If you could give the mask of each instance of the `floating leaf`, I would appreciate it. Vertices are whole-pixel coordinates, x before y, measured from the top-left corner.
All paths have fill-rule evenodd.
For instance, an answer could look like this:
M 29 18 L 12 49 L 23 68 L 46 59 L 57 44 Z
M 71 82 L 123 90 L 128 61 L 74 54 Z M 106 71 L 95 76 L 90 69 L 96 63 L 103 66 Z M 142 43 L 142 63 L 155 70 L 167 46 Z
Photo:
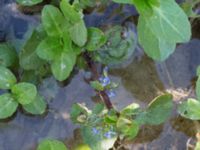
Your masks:
M 35 86 L 36 85 L 30 84 L 32 83 L 20 82 L 22 83 L 15 84 L 12 88 L 11 90 L 14 95 L 14 96 L 19 103 L 23 105 L 29 104 L 33 102 L 37 94 L 37 90 Z
M 14 100 L 11 94 L 2 94 L 4 95 L 0 95 L 0 119 L 4 119 L 11 116 L 16 110 L 18 106 L 18 105 L 17 101 Z
M 37 150 L 67 150 L 67 148 L 64 143 L 61 142 L 57 140 L 47 139 L 44 140 L 40 142 L 38 147 Z
M 10 89 L 16 82 L 17 81 L 16 78 L 12 72 L 8 69 L 2 66 L 0 66 L 0 89 Z
M 33 101 L 34 102 L 29 103 L 31 104 L 23 105 L 23 109 L 28 112 L 35 115 L 40 115 L 44 113 L 46 109 L 46 105 L 47 106 L 45 101 L 44 101 L 43 97 L 42 97 L 39 95 L 37 95 Z
M 70 53 L 64 52 L 55 60 L 54 61 L 51 65 L 51 67 L 53 74 L 57 80 L 62 81 L 68 78 L 70 74 L 73 69 L 76 62 L 76 55 L 74 53 Z

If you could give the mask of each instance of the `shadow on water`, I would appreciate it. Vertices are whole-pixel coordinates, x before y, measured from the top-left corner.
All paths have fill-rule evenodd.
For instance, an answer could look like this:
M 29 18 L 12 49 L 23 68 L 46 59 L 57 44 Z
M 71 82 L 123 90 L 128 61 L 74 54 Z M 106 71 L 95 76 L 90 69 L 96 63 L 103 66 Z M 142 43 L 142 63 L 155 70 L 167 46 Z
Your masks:
M 49 104 L 47 112 L 44 116 L 32 116 L 24 114 L 22 111 L 18 110 L 13 117 L 0 122 L 0 150 L 35 150 L 38 142 L 42 139 L 48 137 L 62 140 L 73 150 L 74 143 L 81 143 L 80 134 L 77 128 L 70 120 L 69 112 L 71 107 L 74 102 L 83 102 L 90 107 L 93 105 L 92 99 L 95 95 L 91 87 L 86 84 L 83 79 L 84 72 L 80 71 L 74 77 L 65 87 L 60 87 L 53 77 L 44 80 L 39 87 L 40 92 L 45 98 Z M 191 79 L 195 78 L 195 72 L 196 68 L 200 63 L 200 40 L 194 39 L 188 43 L 178 46 L 174 54 L 166 61 L 161 63 L 153 61 L 142 53 L 140 49 L 135 54 L 134 59 L 127 65 L 121 68 L 111 69 L 109 73 L 112 79 L 121 84 L 116 92 L 117 96 L 111 100 L 117 108 L 121 109 L 127 105 L 134 102 L 139 103 L 143 108 L 156 96 L 165 91 L 171 92 L 174 96 L 175 102 L 189 96 L 194 96 L 189 92 L 192 87 Z M 175 108 L 171 117 L 165 124 L 157 126 L 143 126 L 137 137 L 134 141 L 127 141 L 124 146 L 129 150 L 186 150 L 186 144 L 189 138 L 194 138 L 198 123 L 187 120 L 177 115 Z M 25 31 L 31 26 L 37 25 L 39 19 L 37 15 L 31 16 L 23 15 L 16 9 L 16 5 L 10 1 L 0 1 L 0 36 L 1 42 L 4 38 L 7 40 L 19 42 L 23 37 Z M 85 17 L 88 26 L 103 26 L 108 23 L 118 24 L 125 21 L 131 15 L 136 15 L 134 7 L 126 6 L 122 8 L 117 4 L 109 6 L 107 10 L 95 10 Z M 122 10 L 121 15 L 114 15 L 113 10 Z M 200 37 L 194 30 L 195 38 Z M 197 24 L 194 29 L 198 32 Z

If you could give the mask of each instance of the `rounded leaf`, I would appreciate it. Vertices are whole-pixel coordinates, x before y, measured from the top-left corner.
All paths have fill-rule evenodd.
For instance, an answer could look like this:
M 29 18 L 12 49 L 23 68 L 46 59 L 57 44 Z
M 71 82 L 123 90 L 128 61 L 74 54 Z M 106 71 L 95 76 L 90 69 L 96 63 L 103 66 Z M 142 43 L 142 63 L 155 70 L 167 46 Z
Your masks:
M 43 140 L 42 143 L 41 141 L 37 149 L 38 150 L 67 150 L 66 146 L 64 145 L 65 144 L 57 140 L 45 139 L 47 140 Z
M 22 82 L 20 83 L 19 83 L 13 86 L 11 90 L 14 95 L 15 96 L 17 101 L 21 104 L 23 105 L 32 103 L 34 100 L 37 94 L 37 90 L 35 85 L 30 83 Z
M 37 95 L 32 103 L 25 105 L 23 105 L 23 109 L 28 112 L 35 115 L 40 115 L 44 113 L 46 109 L 47 106 L 45 101 L 44 101 L 43 97 L 42 97 L 39 95 Z
M 14 100 L 11 94 L 4 94 L 0 96 L 0 119 L 4 119 L 11 116 L 16 110 L 18 106 L 18 105 L 17 101 Z
M 10 89 L 16 82 L 16 78 L 12 72 L 8 69 L 2 66 L 0 66 L 0 89 Z

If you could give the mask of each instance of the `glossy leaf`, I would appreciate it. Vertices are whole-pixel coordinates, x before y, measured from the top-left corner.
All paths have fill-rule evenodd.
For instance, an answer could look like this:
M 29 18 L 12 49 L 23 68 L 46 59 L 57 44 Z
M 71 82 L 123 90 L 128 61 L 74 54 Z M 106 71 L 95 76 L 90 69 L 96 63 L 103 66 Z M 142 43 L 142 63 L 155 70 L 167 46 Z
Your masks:
M 30 84 L 32 83 L 20 82 L 22 83 L 15 84 L 12 88 L 11 90 L 14 95 L 14 96 L 19 103 L 23 105 L 29 104 L 33 102 L 34 101 L 37 94 L 37 90 L 35 86 L 36 85 Z
M 200 101 L 190 98 L 188 100 L 181 103 L 178 108 L 178 111 L 181 115 L 182 116 L 189 119 L 196 120 L 200 120 Z
M 17 58 L 17 54 L 14 48 L 5 43 L 1 43 L 3 44 L 0 44 L 0 65 L 7 67 L 9 67 L 13 65 L 14 65 L 15 61 L 16 63 Z
M 92 28 L 88 28 L 88 40 L 86 45 L 86 49 L 89 51 L 93 51 L 98 49 L 105 44 L 106 40 L 106 38 L 104 34 L 101 30 L 97 28 L 91 27 Z
M 16 82 L 17 81 L 16 78 L 12 72 L 8 69 L 2 66 L 0 66 L 0 89 L 10 89 Z
M 45 5 L 45 6 L 42 11 L 42 23 L 46 31 L 49 36 L 58 36 L 56 37 L 62 36 L 62 30 L 61 26 L 64 20 L 64 18 L 62 14 L 59 9 L 55 7 L 52 5 Z
M 18 106 L 18 105 L 17 101 L 15 101 L 11 94 L 2 94 L 4 95 L 0 95 L 0 119 L 4 119 L 11 116 L 16 110 Z
M 154 34 L 153 33 L 149 27 L 148 23 L 146 22 L 149 22 L 144 19 L 146 18 L 140 17 L 139 20 L 138 27 L 139 41 L 142 46 L 143 46 L 144 50 L 148 56 L 156 60 L 162 61 L 169 57 L 170 53 L 171 55 L 175 50 L 176 43 L 172 42 L 165 41 L 165 40 L 158 36 L 157 36 Z
M 22 5 L 26 6 L 30 6 L 35 5 L 42 2 L 44 0 L 16 0 L 16 2 Z
M 58 57 L 57 57 L 51 65 L 52 72 L 56 79 L 60 81 L 62 81 L 68 78 L 70 74 L 73 69 L 76 62 L 76 55 L 74 53 L 70 53 L 64 52 Z
M 64 143 L 61 142 L 57 140 L 47 139 L 44 140 L 40 142 L 38 147 L 37 150 L 67 150 L 67 148 Z
M 60 55 L 63 49 L 60 39 L 58 38 L 47 37 L 47 38 L 42 41 L 38 46 L 36 51 L 38 56 L 42 59 L 49 61 L 53 60 Z
M 23 109 L 28 112 L 35 115 L 40 115 L 44 113 L 46 109 L 47 106 L 45 101 L 44 100 L 42 96 L 38 95 L 37 95 L 33 101 L 34 102 L 29 103 L 31 104 L 23 105 Z

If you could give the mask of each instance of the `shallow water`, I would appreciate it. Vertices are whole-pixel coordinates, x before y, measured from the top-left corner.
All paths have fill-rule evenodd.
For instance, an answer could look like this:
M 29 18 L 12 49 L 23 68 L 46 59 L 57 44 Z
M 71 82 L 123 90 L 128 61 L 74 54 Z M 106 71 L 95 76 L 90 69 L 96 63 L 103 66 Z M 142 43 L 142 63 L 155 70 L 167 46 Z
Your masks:
M 194 39 L 188 43 L 178 46 L 174 54 L 164 62 L 155 62 L 143 54 L 139 46 L 132 59 L 127 64 L 123 64 L 120 68 L 110 69 L 109 73 L 113 81 L 120 83 L 119 89 L 116 89 L 117 96 L 111 100 L 116 108 L 120 109 L 129 104 L 135 102 L 144 107 L 156 96 L 165 91 L 171 92 L 174 96 L 174 102 L 175 106 L 178 101 L 184 99 L 189 96 L 194 96 L 192 80 L 195 76 L 195 71 L 198 64 L 200 64 L 200 40 Z M 82 71 L 76 73 L 70 83 L 64 87 L 60 87 L 54 78 L 48 78 L 40 85 L 39 89 L 41 93 L 46 99 L 49 104 L 48 112 L 43 116 L 33 116 L 27 115 L 19 109 L 17 113 L 10 119 L 0 122 L 0 150 L 35 150 L 37 143 L 42 139 L 48 137 L 62 140 L 73 150 L 74 143 L 79 143 L 80 138 L 77 130 L 78 126 L 76 126 L 69 120 L 69 112 L 71 107 L 74 102 L 83 102 L 90 107 L 94 104 L 92 101 L 95 95 L 91 87 L 83 79 L 85 73 Z M 133 141 L 126 142 L 124 146 L 129 150 L 187 150 L 186 144 L 189 139 L 194 137 L 196 128 L 198 124 L 179 117 L 175 108 L 170 119 L 164 124 L 157 126 L 146 126 L 142 128 L 137 138 Z M 20 44 L 23 40 L 24 32 L 31 26 L 37 25 L 39 19 L 37 15 L 33 16 L 22 15 L 16 8 L 16 5 L 10 1 L 0 1 L 0 40 L 6 39 L 14 43 L 17 48 L 20 48 Z M 108 23 L 117 24 L 124 22 L 130 15 L 136 14 L 135 10 L 131 7 L 124 7 L 121 16 L 113 14 L 112 10 L 119 8 L 119 5 L 112 5 L 103 13 L 95 10 L 89 15 L 85 17 L 88 26 L 103 26 Z

